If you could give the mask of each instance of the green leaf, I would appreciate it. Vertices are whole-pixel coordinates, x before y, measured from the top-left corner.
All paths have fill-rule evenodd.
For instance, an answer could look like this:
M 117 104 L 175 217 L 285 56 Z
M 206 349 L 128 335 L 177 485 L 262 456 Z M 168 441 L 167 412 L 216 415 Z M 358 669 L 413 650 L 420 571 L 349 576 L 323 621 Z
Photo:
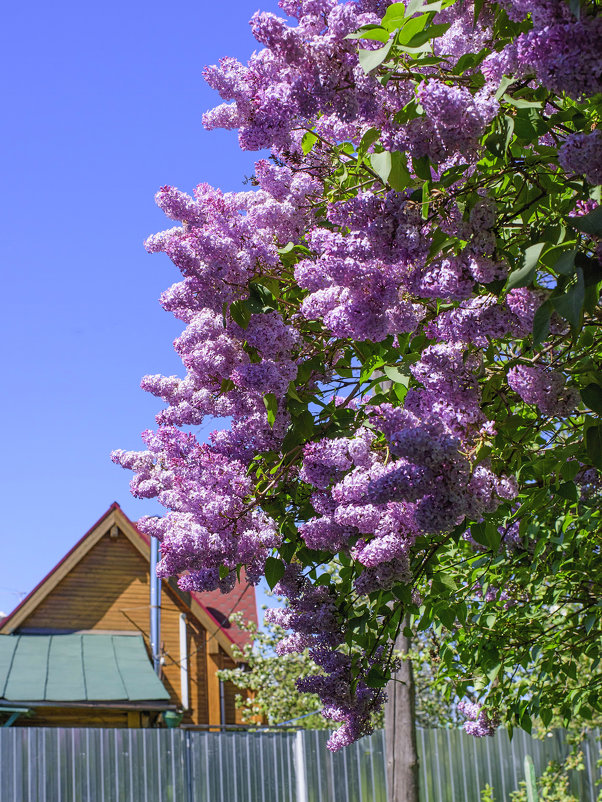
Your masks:
M 429 20 L 428 14 L 424 14 L 407 20 L 403 26 L 397 37 L 397 43 L 400 45 L 407 45 L 410 40 L 417 34 L 422 32 Z
M 407 166 L 406 159 L 404 155 L 398 151 L 391 153 L 392 161 L 391 173 L 390 171 L 388 182 L 393 189 L 397 191 L 401 191 L 407 187 L 412 183 L 412 178 Z
M 314 431 L 314 418 L 310 411 L 306 410 L 300 414 L 294 415 L 293 418 L 293 426 L 300 434 L 303 439 L 309 439 L 312 435 Z
M 421 69 L 426 66 L 433 66 L 447 60 L 445 58 L 429 55 L 421 56 L 420 54 L 416 54 L 416 55 L 413 59 L 413 66 Z
M 516 134 L 519 138 L 528 142 L 533 143 L 543 134 L 548 130 L 548 125 L 542 118 L 536 108 L 520 108 L 515 117 L 515 130 Z
M 384 361 L 381 356 L 373 355 L 366 360 L 363 364 L 359 379 L 361 383 L 368 381 L 375 371 L 381 368 L 384 364 Z
M 234 389 L 235 385 L 233 381 L 229 379 L 223 379 L 220 386 L 220 393 L 224 393 Z
M 586 434 L 586 447 L 587 453 L 593 465 L 601 469 L 602 469 L 602 425 L 588 427 Z
M 424 156 L 419 158 L 413 157 L 412 160 L 412 168 L 417 177 L 430 181 L 432 177 L 429 156 Z
M 471 525 L 470 530 L 471 535 L 476 542 L 485 547 L 495 552 L 499 549 L 501 542 L 501 536 L 494 523 L 483 521 Z
M 251 310 L 248 301 L 244 300 L 238 300 L 230 304 L 229 311 L 231 318 L 244 329 L 248 328 L 251 316 Z
M 265 565 L 265 577 L 270 589 L 273 589 L 285 573 L 285 564 L 279 559 L 272 557 L 267 557 Z
M 372 167 L 384 183 L 388 184 L 395 190 L 400 191 L 408 186 L 413 181 L 405 162 L 405 157 L 398 151 L 392 152 L 384 151 L 380 153 L 375 153 L 370 156 L 370 160 Z
M 496 157 L 503 158 L 512 140 L 514 132 L 514 118 L 505 114 L 499 125 L 499 130 L 487 137 L 484 144 L 489 151 Z
M 544 708 L 540 710 L 539 715 L 545 728 L 549 725 L 553 717 L 553 713 L 552 709 L 548 708 Z
M 432 239 L 427 259 L 429 261 L 439 254 L 440 251 L 445 247 L 453 243 L 455 241 L 439 228 L 436 228 L 432 235 Z
M 445 6 L 450 5 L 449 0 L 436 0 L 436 2 L 429 2 L 429 0 L 409 0 L 409 1 L 406 7 L 406 17 L 411 17 L 418 13 L 431 13 L 440 11 Z
M 503 76 L 501 80 L 497 90 L 494 97 L 498 100 L 503 96 L 506 90 L 516 79 L 513 77 L 507 76 Z
M 517 108 L 542 108 L 544 102 L 540 101 L 531 101 L 521 98 L 516 98 L 506 93 L 503 97 L 503 101 Z
M 439 619 L 447 629 L 451 629 L 455 626 L 456 616 L 455 611 L 452 607 L 442 606 L 438 606 L 436 610 L 436 614 Z
M 384 47 L 376 50 L 371 50 L 359 49 L 358 54 L 360 64 L 366 74 L 368 74 L 382 64 L 387 57 L 393 43 L 393 39 L 391 39 Z
M 547 338 L 550 330 L 550 320 L 553 309 L 551 302 L 548 300 L 538 308 L 534 316 L 533 327 L 533 346 L 536 350 Z
M 447 23 L 445 24 L 433 24 L 415 34 L 407 41 L 405 34 L 406 34 L 406 25 L 400 34 L 399 43 L 402 49 L 409 48 L 407 49 L 419 48 L 431 40 L 444 34 L 449 29 L 451 24 Z
M 370 159 L 371 165 L 374 170 L 385 184 L 387 182 L 391 169 L 391 154 L 388 150 L 383 152 L 371 154 Z
M 383 371 L 389 380 L 390 379 L 392 382 L 400 384 L 407 387 L 409 382 L 409 376 L 401 373 L 396 367 L 386 365 L 383 367 Z
M 272 393 L 267 393 L 263 398 L 264 405 L 266 409 L 267 413 L 267 417 L 270 427 L 274 426 L 276 416 L 278 409 L 278 404 L 276 396 Z
M 578 217 L 572 217 L 568 219 L 568 222 L 575 228 L 587 234 L 598 236 L 602 236 L 602 206 L 599 206 L 586 215 Z
M 490 682 L 493 682 L 496 678 L 501 668 L 501 662 L 498 658 L 498 660 L 492 663 L 485 671 L 486 675 Z
M 578 328 L 580 324 L 585 297 L 585 286 L 582 268 L 578 268 L 576 272 L 577 280 L 564 294 L 551 298 L 553 305 L 558 314 L 569 322 L 574 329 Z
M 408 387 L 398 383 L 393 384 L 393 390 L 398 400 L 403 403 L 408 391 Z
M 447 596 L 458 590 L 457 583 L 451 574 L 445 571 L 441 571 L 433 577 L 432 586 L 433 593 L 437 595 L 443 595 Z
M 562 275 L 570 275 L 574 272 L 575 260 L 577 253 L 577 248 L 565 252 L 554 262 L 553 269 L 558 273 Z
M 313 133 L 308 131 L 303 136 L 301 144 L 303 152 L 306 156 L 310 152 L 315 144 L 318 140 L 318 137 Z
M 507 290 L 528 286 L 532 282 L 540 255 L 546 243 L 540 242 L 532 245 L 527 248 L 524 253 L 521 268 L 512 272 L 509 277 L 506 286 Z
M 455 63 L 451 72 L 451 74 L 458 75 L 462 75 L 469 70 L 471 70 L 478 65 L 489 51 L 483 50 L 478 53 L 467 53 L 460 57 Z
M 429 20 L 429 14 L 422 14 L 418 17 L 411 19 L 405 20 L 402 28 L 397 35 L 397 44 L 406 46 L 412 37 L 424 30 Z
M 578 268 L 582 268 L 584 275 L 584 282 L 586 287 L 592 287 L 598 284 L 602 281 L 602 263 L 597 259 L 589 257 L 582 253 L 578 253 L 575 259 L 575 262 Z
M 290 563 L 295 553 L 296 549 L 296 544 L 292 542 L 284 542 L 279 548 L 279 552 L 282 558 L 285 562 Z
M 223 565 L 219 565 L 219 576 L 222 580 L 226 578 L 230 574 L 230 570 L 227 566 Z
M 579 500 L 579 494 L 576 486 L 574 482 L 569 481 L 563 483 L 557 488 L 556 493 L 563 498 L 574 502 Z
M 527 802 L 538 802 L 538 796 L 535 771 L 533 760 L 531 755 L 525 755 L 524 761 L 525 779 L 527 798 Z M 524 716 L 521 720 L 521 726 L 529 732 L 531 731 L 531 721 L 528 716 Z
M 405 8 L 404 4 L 400 2 L 397 2 L 390 5 L 387 9 L 381 23 L 386 30 L 391 32 L 403 26 L 405 19 Z
M 580 468 L 579 462 L 576 460 L 571 460 L 563 465 L 561 469 L 561 475 L 564 479 L 569 480 L 573 480 L 579 472 Z
M 425 181 L 422 186 L 421 197 L 421 216 L 424 221 L 428 219 L 430 200 L 429 202 L 430 194 L 430 181 Z
M 512 141 L 514 132 L 514 118 L 505 114 L 504 119 L 504 126 L 502 132 L 504 135 L 504 145 L 503 154 L 505 154 L 509 147 Z
M 602 416 L 602 387 L 595 383 L 591 383 L 581 390 L 581 396 L 585 404 L 594 412 Z
M 263 313 L 271 311 L 276 308 L 277 304 L 275 297 L 269 288 L 262 284 L 256 281 L 252 281 L 249 285 L 250 296 L 249 299 L 249 307 L 252 313 Z
M 368 687 L 376 688 L 380 688 L 384 687 L 387 683 L 388 679 L 380 670 L 375 667 L 370 669 L 365 678 L 365 682 Z
M 389 32 L 383 27 L 379 25 L 365 25 L 356 32 L 347 35 L 343 38 L 350 40 L 364 39 L 378 41 L 385 43 L 389 40 Z
M 598 617 L 596 614 L 591 614 L 586 617 L 584 624 L 586 634 L 589 634 L 594 625 L 597 623 Z
M 372 144 L 377 141 L 381 133 L 379 129 L 371 127 L 364 133 L 361 140 L 357 150 L 358 156 L 363 157 L 367 152 L 369 148 Z

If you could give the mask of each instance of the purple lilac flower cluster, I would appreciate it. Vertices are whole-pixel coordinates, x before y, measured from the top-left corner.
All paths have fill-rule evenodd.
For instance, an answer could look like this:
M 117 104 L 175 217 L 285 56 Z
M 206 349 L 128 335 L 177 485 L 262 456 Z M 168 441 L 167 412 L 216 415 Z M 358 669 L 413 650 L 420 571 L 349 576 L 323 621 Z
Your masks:
M 241 148 L 251 151 L 271 147 L 281 152 L 300 150 L 298 129 L 307 126 L 329 141 L 351 140 L 357 143 L 366 127 L 377 126 L 383 131 L 382 142 L 389 149 L 404 149 L 419 157 L 427 152 L 435 162 L 450 162 L 466 149 L 473 151 L 485 127 L 495 114 L 498 106 L 491 88 L 486 87 L 474 97 L 464 90 L 457 91 L 432 81 L 422 89 L 425 114 L 404 128 L 393 124 L 393 116 L 413 98 L 414 89 L 410 81 L 393 82 L 383 85 L 374 76 L 365 74 L 358 62 L 356 42 L 345 38 L 363 25 L 377 23 L 389 4 L 388 0 L 365 0 L 341 3 L 333 0 L 310 4 L 281 1 L 280 7 L 298 21 L 293 25 L 271 13 L 256 13 L 251 22 L 253 35 L 265 47 L 254 54 L 246 66 L 230 57 L 205 70 L 205 78 L 225 102 L 204 115 L 205 127 L 238 129 Z M 475 26 L 472 5 L 460 3 L 441 14 L 441 20 L 451 26 L 437 47 L 455 60 L 467 52 L 466 48 L 481 46 L 491 34 L 491 14 L 483 13 Z M 442 92 L 446 103 L 440 104 Z
M 504 74 L 519 77 L 535 75 L 539 82 L 554 92 L 565 93 L 574 98 L 595 94 L 602 91 L 602 18 L 598 15 L 582 15 L 578 20 L 574 17 L 567 3 L 562 0 L 547 0 L 540 2 L 533 0 L 505 0 L 505 4 L 512 19 L 519 20 L 530 14 L 533 26 L 514 41 L 486 58 L 482 69 L 490 84 L 497 85 Z
M 568 174 L 574 173 L 583 174 L 589 183 L 595 185 L 602 184 L 602 131 L 596 129 L 588 134 L 572 134 L 568 136 L 560 148 L 558 155 L 559 163 Z
M 300 286 L 309 292 L 302 305 L 302 314 L 310 320 L 321 319 L 334 336 L 376 341 L 383 340 L 388 334 L 415 331 L 423 314 L 419 306 L 406 300 L 406 277 L 414 263 L 424 260 L 426 243 L 419 231 L 420 219 L 415 210 L 410 210 L 403 196 L 394 192 L 382 197 L 373 192 L 362 192 L 349 201 L 333 204 L 328 211 L 328 219 L 334 230 L 316 228 L 310 233 L 309 244 L 315 256 L 297 263 L 295 277 Z
M 499 724 L 499 717 L 497 713 L 489 714 L 484 710 L 480 704 L 463 700 L 458 703 L 458 710 L 469 720 L 464 724 L 464 728 L 467 733 L 477 737 L 493 736 Z
M 472 469 L 462 450 L 462 442 L 444 422 L 435 399 L 435 386 L 440 387 L 445 398 L 445 382 L 440 382 L 431 388 L 432 415 L 419 417 L 408 410 L 385 404 L 372 408 L 371 426 L 385 435 L 392 461 L 385 463 L 381 452 L 368 450 L 372 434 L 352 440 L 345 438 L 319 441 L 306 446 L 300 478 L 317 488 L 312 497 L 315 510 L 321 515 L 300 526 L 300 534 L 310 548 L 333 551 L 347 550 L 364 569 L 356 582 L 356 590 L 361 593 L 391 587 L 394 582 L 410 580 L 409 554 L 418 534 L 448 531 L 465 516 L 476 517 L 495 510 L 501 501 L 514 499 L 517 491 L 516 483 L 510 478 L 497 476 L 483 463 Z M 417 363 L 416 372 L 425 366 Z
M 344 640 L 344 627 L 331 591 L 323 586 L 313 586 L 303 575 L 299 565 L 293 564 L 286 567 L 284 576 L 274 589 L 276 593 L 287 598 L 287 607 L 268 610 L 265 619 L 284 628 L 293 630 L 293 634 L 284 639 L 277 647 L 278 654 L 307 649 L 321 672 L 296 681 L 299 691 L 318 694 L 324 705 L 322 715 L 342 725 L 329 737 L 328 748 L 334 751 L 350 744 L 371 731 L 371 716 L 382 702 L 382 692 L 369 687 L 359 678 L 355 693 L 351 693 L 351 658 L 337 649 Z
M 525 365 L 519 365 L 508 370 L 508 384 L 526 403 L 536 405 L 544 415 L 553 416 L 565 416 L 570 414 L 575 408 L 579 402 L 579 392 L 574 388 L 567 388 L 562 374 L 540 365 L 529 366 Z
M 162 427 L 157 433 L 145 432 L 143 436 L 149 449 L 145 452 L 114 451 L 113 460 L 135 471 L 137 476 L 131 481 L 134 496 L 146 498 L 155 497 L 171 511 L 163 518 L 143 518 L 138 523 L 140 530 L 161 540 L 161 556 L 158 574 L 165 577 L 180 575 L 179 584 L 182 589 L 206 591 L 218 588 L 227 593 L 235 583 L 237 565 L 245 564 L 249 581 L 257 583 L 263 572 L 265 559 L 280 540 L 272 520 L 256 506 L 249 505 L 247 500 L 252 491 L 252 484 L 242 463 L 218 453 L 210 446 L 198 443 L 194 435 L 185 433 L 173 427 Z M 220 575 L 220 568 L 229 569 L 225 577 Z

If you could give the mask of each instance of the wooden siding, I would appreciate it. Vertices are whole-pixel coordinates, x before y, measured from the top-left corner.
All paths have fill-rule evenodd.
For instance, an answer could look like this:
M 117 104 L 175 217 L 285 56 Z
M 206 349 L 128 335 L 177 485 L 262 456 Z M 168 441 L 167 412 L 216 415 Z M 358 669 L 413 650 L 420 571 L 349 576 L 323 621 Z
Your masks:
M 26 632 L 91 630 L 121 632 L 137 632 L 143 634 L 148 647 L 150 626 L 149 589 L 149 563 L 120 531 L 118 538 L 110 538 L 108 531 L 21 624 L 19 631 Z M 207 695 L 207 679 L 206 632 L 176 591 L 163 581 L 161 597 L 161 644 L 164 661 L 161 678 L 175 703 L 181 703 L 180 672 L 179 615 L 184 612 L 187 616 L 189 659 L 189 694 L 191 709 L 183 723 L 208 724 L 209 707 Z M 54 726 L 127 726 L 127 724 L 101 724 L 98 719 L 99 712 L 79 709 L 77 713 L 73 710 L 65 710 L 65 724 L 60 724 L 53 714 Z M 127 721 L 126 711 L 110 711 L 102 714 L 107 721 Z M 33 720 L 22 719 L 17 722 L 27 725 Z M 47 721 L 51 713 L 39 711 Z M 76 714 L 82 717 L 75 721 Z
M 240 710 L 236 708 L 235 702 L 237 694 L 241 693 L 232 682 L 226 682 L 223 689 L 225 705 L 225 724 L 242 724 L 242 715 Z M 236 663 L 222 650 L 220 650 L 220 658 L 221 668 L 225 669 L 236 668 Z
M 149 627 L 149 575 L 148 564 L 123 535 L 113 539 L 106 533 L 21 625 L 20 630 L 51 629 L 77 631 L 91 629 L 110 631 L 130 631 L 135 628 L 134 620 L 147 635 Z
M 159 717 L 160 713 L 156 711 L 129 711 L 124 709 L 106 708 L 79 708 L 53 707 L 49 706 L 37 708 L 33 715 L 21 716 L 13 726 L 44 727 L 72 727 L 135 728 L 152 726 Z

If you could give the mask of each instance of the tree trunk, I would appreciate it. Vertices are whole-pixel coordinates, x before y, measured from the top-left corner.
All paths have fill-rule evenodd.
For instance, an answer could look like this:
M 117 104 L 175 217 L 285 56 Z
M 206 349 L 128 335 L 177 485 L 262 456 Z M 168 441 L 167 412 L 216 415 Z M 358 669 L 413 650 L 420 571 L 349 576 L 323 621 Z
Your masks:
M 419 802 L 419 780 L 415 720 L 415 690 L 412 663 L 409 658 L 402 661 L 401 666 L 387 687 L 388 699 L 385 705 L 385 731 L 388 798 L 389 802 Z M 395 643 L 395 649 L 403 655 L 408 654 L 410 647 L 410 639 L 404 635 L 402 630 Z M 404 620 L 403 627 L 407 626 L 407 620 Z

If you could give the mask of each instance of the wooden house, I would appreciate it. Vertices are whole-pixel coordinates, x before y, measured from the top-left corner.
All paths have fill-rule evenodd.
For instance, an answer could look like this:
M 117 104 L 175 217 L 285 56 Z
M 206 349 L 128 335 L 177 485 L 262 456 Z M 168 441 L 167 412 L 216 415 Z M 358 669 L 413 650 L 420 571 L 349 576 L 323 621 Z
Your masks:
M 216 670 L 235 665 L 234 645 L 244 646 L 248 636 L 227 620 L 232 612 L 242 612 L 245 619 L 257 622 L 254 588 L 242 583 L 230 594 L 182 592 L 172 580 L 160 582 L 160 663 L 157 680 L 150 659 L 150 543 L 115 502 L 57 565 L 0 624 L 0 714 L 21 726 L 153 726 L 170 719 L 166 711 L 183 712 L 182 724 L 212 726 L 238 723 L 234 702 L 235 689 L 217 679 Z

